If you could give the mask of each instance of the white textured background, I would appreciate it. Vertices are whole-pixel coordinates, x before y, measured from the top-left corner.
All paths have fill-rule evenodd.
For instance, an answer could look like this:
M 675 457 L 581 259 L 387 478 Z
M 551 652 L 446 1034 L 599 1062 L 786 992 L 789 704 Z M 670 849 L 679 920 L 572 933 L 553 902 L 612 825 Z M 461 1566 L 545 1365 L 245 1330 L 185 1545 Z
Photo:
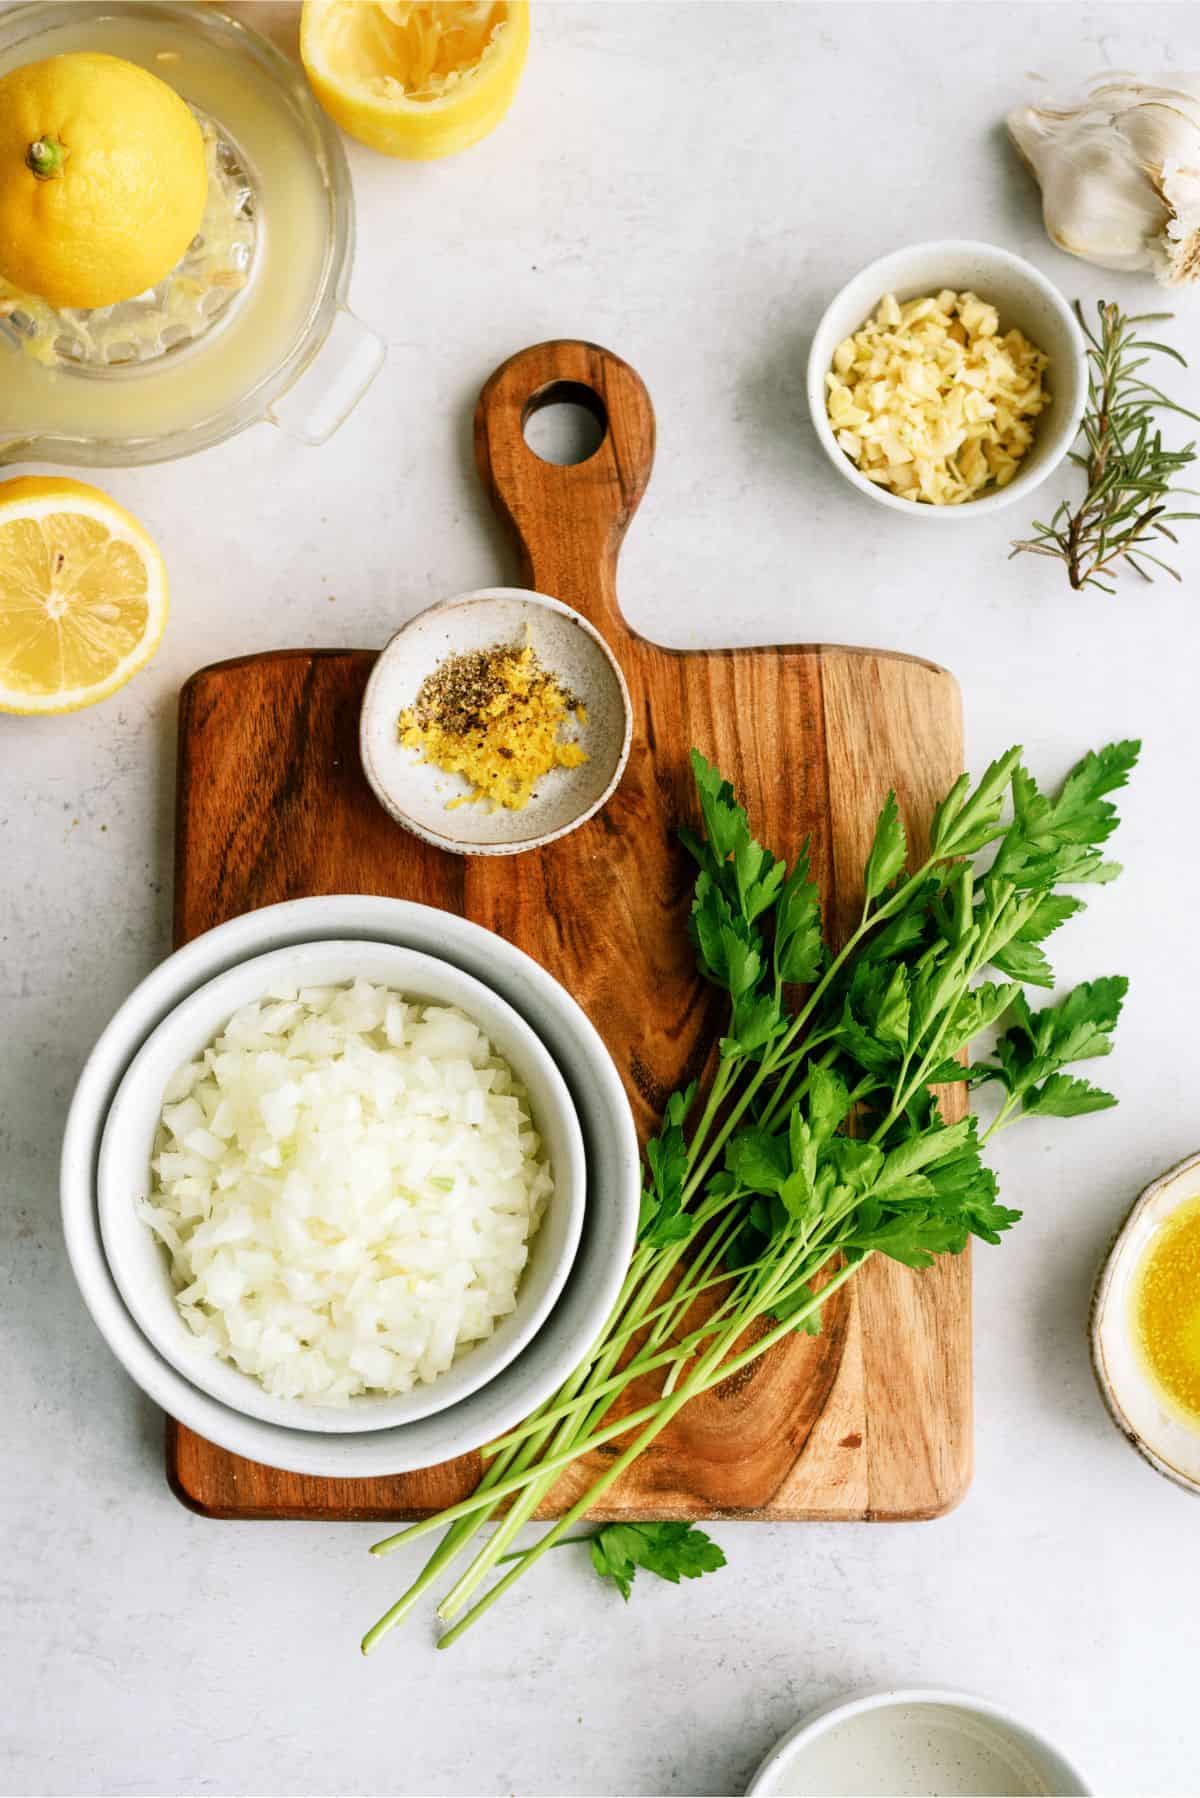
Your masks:
M 516 108 L 490 142 L 441 166 L 394 165 L 351 144 L 361 234 L 353 304 L 390 339 L 388 368 L 337 439 L 320 452 L 294 447 L 265 425 L 191 462 L 100 477 L 157 533 L 172 571 L 173 617 L 155 665 L 104 707 L 57 721 L 0 720 L 0 1251 L 4 1554 L 0 1558 L 0 1778 L 8 1792 L 732 1793 L 798 1712 L 857 1686 L 916 1681 L 963 1684 L 1011 1705 L 1061 1738 L 1103 1792 L 1195 1792 L 1200 1776 L 1194 1678 L 1200 1646 L 1200 1504 L 1152 1475 L 1115 1436 L 1093 1388 L 1083 1339 L 1089 1287 L 1108 1235 L 1147 1178 L 1197 1146 L 1196 800 L 1199 526 L 1180 552 L 1185 584 L 1124 582 L 1119 599 L 1072 595 L 1052 563 L 1004 558 L 1019 511 L 942 530 L 867 507 L 822 461 L 804 414 L 802 373 L 807 337 L 827 296 L 861 264 L 900 242 L 948 234 L 987 236 L 1031 257 L 1071 295 L 1155 305 L 1150 284 L 1097 275 L 1047 245 L 1032 185 L 1005 146 L 998 121 L 1040 75 L 1060 84 L 1102 67 L 1200 67 L 1200 12 L 1191 4 L 571 4 L 546 0 Z M 827 639 L 893 646 L 942 660 L 963 682 L 972 768 L 1017 738 L 1047 776 L 1110 736 L 1146 737 L 1119 847 L 1130 873 L 1054 945 L 1063 978 L 1123 970 L 1134 986 L 1110 1074 L 1122 1107 L 1100 1118 L 1030 1127 L 998 1149 L 1005 1195 L 1028 1215 L 1004 1248 L 977 1255 L 977 1476 L 963 1508 L 931 1526 L 720 1527 L 730 1569 L 682 1591 L 642 1582 L 628 1611 L 569 1556 L 557 1556 L 448 1656 L 435 1656 L 422 1619 L 363 1664 L 356 1639 L 396 1590 L 405 1569 L 366 1558 L 375 1527 L 206 1523 L 179 1509 L 161 1477 L 161 1422 L 109 1357 L 75 1296 L 56 1223 L 56 1154 L 67 1100 L 89 1046 L 120 999 L 168 949 L 174 715 L 179 684 L 205 661 L 285 644 L 373 645 L 429 600 L 513 575 L 469 465 L 469 409 L 486 374 L 513 350 L 553 334 L 597 338 L 641 370 L 659 412 L 659 465 L 622 561 L 622 598 L 635 624 L 678 645 Z M 1200 363 L 1200 301 L 1182 296 L 1172 335 Z

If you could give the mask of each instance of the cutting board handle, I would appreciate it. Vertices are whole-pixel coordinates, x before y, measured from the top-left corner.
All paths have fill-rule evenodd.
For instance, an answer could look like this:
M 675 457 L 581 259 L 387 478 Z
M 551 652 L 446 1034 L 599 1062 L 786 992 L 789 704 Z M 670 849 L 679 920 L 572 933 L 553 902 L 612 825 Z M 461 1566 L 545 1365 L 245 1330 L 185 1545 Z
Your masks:
M 513 531 L 521 559 L 523 584 L 574 606 L 611 640 L 629 636 L 616 596 L 616 564 L 623 537 L 648 483 L 654 456 L 655 422 L 650 398 L 638 374 L 625 362 L 600 346 L 577 340 L 552 340 L 521 351 L 499 367 L 484 385 L 475 412 L 475 450 L 479 474 L 496 510 Z M 561 401 L 585 406 L 605 429 L 600 446 L 584 462 L 563 466 L 545 461 L 525 442 L 524 427 L 532 413 Z

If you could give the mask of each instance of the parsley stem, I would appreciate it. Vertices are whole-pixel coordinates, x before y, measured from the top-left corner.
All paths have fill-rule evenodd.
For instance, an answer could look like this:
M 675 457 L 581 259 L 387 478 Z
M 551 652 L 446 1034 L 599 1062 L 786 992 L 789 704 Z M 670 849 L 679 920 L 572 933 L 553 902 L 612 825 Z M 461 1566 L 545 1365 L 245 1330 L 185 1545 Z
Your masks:
M 981 1144 L 986 1144 L 997 1131 L 1003 1128 L 1011 1121 L 1019 1103 L 1018 1098 L 1011 1094 L 1008 1094 L 992 1122 L 983 1133 L 981 1137 Z
M 720 1272 L 692 1290 L 688 1298 L 688 1308 L 700 1293 L 716 1286 L 733 1286 L 727 1299 L 692 1331 L 663 1350 L 646 1359 L 636 1358 L 600 1384 L 588 1386 L 587 1398 L 594 1400 L 622 1391 L 634 1379 L 687 1360 L 705 1340 L 721 1327 L 721 1317 L 738 1302 L 740 1284 L 765 1265 L 762 1260 L 747 1268 Z M 518 1426 L 481 1451 L 486 1457 L 523 1439 L 544 1423 L 552 1421 L 576 1409 L 575 1400 L 559 1404 L 534 1420 Z M 677 1314 L 669 1304 L 660 1308 L 664 1314 Z M 625 1338 L 635 1333 L 640 1324 L 623 1333 Z
M 439 1649 L 447 1649 L 500 1598 L 507 1589 L 562 1539 L 566 1531 L 582 1518 L 599 1500 L 615 1481 L 651 1444 L 694 1393 L 686 1385 L 669 1399 L 652 1407 L 645 1428 L 633 1443 L 617 1457 L 606 1472 L 486 1593 L 462 1618 L 440 1637 L 437 1645 Z M 628 1427 L 631 1420 L 623 1420 L 623 1427 Z
M 689 1162 L 693 1159 L 703 1144 L 724 1100 L 729 1083 L 735 1072 L 734 1063 L 723 1059 L 718 1066 L 707 1101 L 693 1133 L 689 1147 Z
M 486 1493 L 475 1492 L 434 1517 L 419 1519 L 372 1547 L 372 1554 L 386 1555 L 444 1525 L 472 1516 L 523 1489 L 534 1476 L 533 1472 L 514 1475 L 499 1481 Z M 579 1448 L 570 1448 L 557 1453 L 541 1463 L 536 1473 L 561 1472 L 582 1454 L 600 1446 L 653 1417 L 659 1408 L 659 1401 L 655 1400 L 631 1414 L 601 1428 Z
M 660 1398 L 630 1414 L 598 1429 L 590 1436 L 542 1461 L 537 1469 L 515 1473 L 492 1483 L 486 1491 L 478 1491 L 432 1518 L 420 1519 L 373 1546 L 371 1552 L 382 1556 L 443 1526 L 470 1517 L 522 1490 L 535 1477 L 561 1471 L 579 1457 L 635 1427 L 652 1420 L 663 1404 Z M 853 1263 L 831 1278 L 811 1300 L 715 1374 L 714 1385 L 757 1358 L 784 1335 L 790 1333 L 804 1317 L 815 1312 L 860 1263 Z M 751 1321 L 770 1307 L 760 1302 L 752 1313 L 732 1320 L 718 1341 L 702 1359 L 700 1366 L 709 1371 L 720 1363 Z M 690 1394 L 697 1389 L 694 1373 L 679 1391 Z M 823 1264 L 836 1250 L 829 1250 Z
M 440 1521 L 450 1522 L 452 1526 L 418 1578 L 362 1639 L 362 1653 L 369 1653 L 383 1636 L 401 1621 L 444 1567 L 460 1553 L 485 1520 L 477 1511 L 460 1519 L 435 1518 L 430 1521 L 435 1525 Z M 500 1452 L 483 1474 L 474 1496 L 483 1495 L 485 1513 L 494 1510 L 497 1500 L 488 1498 L 510 1467 L 520 1468 L 529 1457 L 537 1453 L 545 1439 L 545 1431 L 534 1430 L 523 1452 L 515 1445 Z M 614 1318 L 619 1315 L 629 1293 L 634 1290 L 646 1257 L 640 1249 L 635 1254 L 601 1336 L 605 1336 Z M 559 1391 L 569 1391 L 571 1386 L 586 1379 L 592 1362 L 586 1360 Z M 388 1553 L 397 1540 L 393 1537 L 372 1546 L 372 1554 Z M 540 1425 L 543 1405 L 530 1421 Z
M 862 1262 L 855 1262 L 840 1270 L 801 1312 L 788 1319 L 724 1366 L 723 1344 L 718 1344 L 703 1360 L 695 1373 L 666 1402 L 661 1402 L 643 1430 L 600 1477 L 482 1598 L 438 1642 L 439 1650 L 449 1647 L 501 1597 L 506 1590 L 564 1537 L 566 1532 L 599 1502 L 625 1470 L 647 1449 L 688 1401 L 758 1359 L 784 1335 L 792 1333 L 801 1317 L 819 1309 L 837 1288 L 853 1276 Z M 633 1426 L 634 1418 L 623 1419 L 625 1427 Z
M 588 1545 L 594 1540 L 593 1533 L 585 1533 L 577 1536 L 561 1537 L 554 1543 L 555 1548 L 559 1548 L 577 1545 Z M 504 1564 L 524 1559 L 527 1550 L 523 1549 L 508 1552 L 500 1556 L 497 1564 Z
M 361 1652 L 365 1655 L 371 1652 L 380 1640 L 405 1617 L 441 1572 L 457 1555 L 478 1527 L 475 1518 L 459 1520 L 451 1525 L 441 1543 L 418 1577 L 401 1596 L 364 1636 L 361 1643 Z M 498 1458 L 484 1474 L 476 1490 L 484 1493 L 501 1478 L 514 1456 L 511 1450 L 508 1455 Z
M 785 1293 L 805 1284 L 824 1268 L 838 1251 L 836 1244 L 822 1243 L 818 1252 L 809 1244 L 812 1261 L 800 1269 L 800 1278 L 796 1280 L 797 1263 L 804 1262 L 807 1256 L 802 1244 L 793 1243 L 777 1261 L 768 1278 L 743 1309 L 725 1325 L 721 1341 L 715 1347 L 717 1373 L 712 1383 L 719 1383 L 729 1372 L 758 1358 L 765 1344 L 772 1344 L 822 1305 L 835 1284 L 832 1280 L 794 1312 L 789 1310 L 787 1320 L 751 1347 L 743 1357 L 729 1367 L 719 1365 L 749 1327 L 762 1316 L 771 1314 L 771 1308 Z M 616 1431 L 608 1427 L 576 1442 L 576 1455 L 581 1456 L 600 1446 L 622 1430 L 631 1428 L 655 1411 L 655 1403 L 617 1422 Z M 842 1221 L 843 1212 L 837 1212 L 828 1220 L 823 1236 Z M 677 1359 L 684 1361 L 691 1357 L 684 1355 Z
M 647 1305 L 662 1289 L 662 1269 L 653 1266 L 627 1299 L 626 1330 L 614 1338 L 611 1333 L 612 1319 L 600 1342 L 604 1347 L 597 1366 L 593 1355 L 590 1374 L 576 1382 L 576 1390 L 551 1447 L 564 1452 L 602 1418 L 609 1405 L 604 1377 L 614 1369 L 624 1337 L 644 1324 Z M 451 1617 L 461 1607 L 556 1482 L 557 1475 L 547 1473 L 544 1459 L 530 1474 L 530 1483 L 497 1531 L 481 1549 L 438 1609 L 439 1617 Z M 523 1466 L 539 1451 L 549 1432 L 543 1428 L 522 1453 Z M 638 1373 L 632 1365 L 621 1374 L 618 1388 L 626 1386 Z M 672 1266 L 683 1245 L 671 1244 L 667 1252 Z M 680 1310 L 690 1308 L 684 1277 L 685 1292 L 678 1301 Z

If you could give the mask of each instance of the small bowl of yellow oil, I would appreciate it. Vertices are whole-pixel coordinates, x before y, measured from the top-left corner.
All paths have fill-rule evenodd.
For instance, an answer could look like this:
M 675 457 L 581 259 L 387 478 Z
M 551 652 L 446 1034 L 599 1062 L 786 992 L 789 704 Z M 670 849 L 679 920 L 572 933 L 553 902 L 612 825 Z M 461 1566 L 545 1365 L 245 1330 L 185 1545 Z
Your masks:
M 1137 1200 L 1115 1240 L 1096 1286 L 1091 1323 L 1092 1360 L 1099 1386 L 1113 1421 L 1139 1453 L 1159 1472 L 1190 1492 L 1200 1494 L 1200 1153 L 1184 1160 L 1151 1183 Z

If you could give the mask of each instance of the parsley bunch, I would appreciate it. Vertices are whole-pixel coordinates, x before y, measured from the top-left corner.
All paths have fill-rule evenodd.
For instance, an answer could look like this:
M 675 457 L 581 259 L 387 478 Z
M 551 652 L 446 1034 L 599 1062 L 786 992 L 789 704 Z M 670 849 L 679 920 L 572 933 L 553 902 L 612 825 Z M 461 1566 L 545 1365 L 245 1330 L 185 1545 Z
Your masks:
M 1025 990 L 1054 986 L 1044 942 L 1084 904 L 1065 888 L 1111 880 L 1119 870 L 1102 848 L 1119 821 L 1110 795 L 1126 783 L 1140 746 L 1126 741 L 1085 756 L 1055 795 L 1041 793 L 1014 748 L 991 765 L 974 788 L 964 774 L 934 812 L 928 853 L 914 869 L 894 794 L 886 797 L 865 868 L 860 922 L 840 950 L 827 944 L 806 845 L 791 869 L 755 840 L 731 787 L 695 750 L 692 757 L 701 827 L 682 836 L 697 866 L 690 927 L 701 972 L 729 995 L 729 1020 L 705 1094 L 695 1083 L 671 1096 L 659 1134 L 648 1144 L 638 1243 L 613 1313 L 583 1362 L 531 1418 L 485 1450 L 488 1467 L 471 1497 L 376 1544 L 383 1555 L 440 1527 L 447 1532 L 417 1579 L 363 1639 L 364 1653 L 405 1616 L 490 1519 L 499 1521 L 437 1607 L 446 1648 L 572 1529 L 691 1399 L 740 1371 L 796 1330 L 819 1331 L 823 1303 L 875 1253 L 920 1270 L 975 1237 L 994 1244 L 1021 1214 L 1002 1205 L 982 1148 L 996 1132 L 1025 1115 L 1073 1116 L 1114 1105 L 1112 1095 L 1066 1068 L 1108 1053 L 1127 984 L 1119 977 L 1081 984 L 1060 1001 L 1033 1006 Z M 690 1577 L 720 1563 L 679 1524 L 676 1536 L 602 1533 L 592 1540 L 594 1564 L 627 1594 L 634 1567 Z M 619 1438 L 622 1444 L 537 1544 L 513 1552 L 514 1539 L 569 1466 Z M 952 1082 L 1000 1089 L 990 1125 L 943 1119 L 934 1089 Z M 612 1413 L 633 1380 L 658 1375 L 657 1396 L 630 1412 Z M 993 1051 L 970 1061 L 970 1042 L 995 1028 Z M 508 1567 L 479 1597 L 475 1594 L 500 1563 Z

